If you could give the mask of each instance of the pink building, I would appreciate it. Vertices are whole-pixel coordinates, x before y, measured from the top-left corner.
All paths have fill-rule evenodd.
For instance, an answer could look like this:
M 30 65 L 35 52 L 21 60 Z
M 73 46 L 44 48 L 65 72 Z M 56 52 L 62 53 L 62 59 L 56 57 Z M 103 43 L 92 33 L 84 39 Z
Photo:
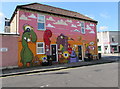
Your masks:
M 10 21 L 10 32 L 19 34 L 21 36 L 19 36 L 16 44 L 19 44 L 15 47 L 18 47 L 18 50 L 15 50 L 19 58 L 15 61 L 18 61 L 18 66 L 20 67 L 25 66 L 23 67 L 30 66 L 38 66 L 42 64 L 43 62 L 47 62 L 49 58 L 51 58 L 53 63 L 67 63 L 76 62 L 84 60 L 85 57 L 86 59 L 87 54 L 91 54 L 93 57 L 92 59 L 97 56 L 97 42 L 96 29 L 97 21 L 94 20 L 79 13 L 50 6 L 37 3 L 32 3 L 30 4 L 17 6 L 14 12 Z

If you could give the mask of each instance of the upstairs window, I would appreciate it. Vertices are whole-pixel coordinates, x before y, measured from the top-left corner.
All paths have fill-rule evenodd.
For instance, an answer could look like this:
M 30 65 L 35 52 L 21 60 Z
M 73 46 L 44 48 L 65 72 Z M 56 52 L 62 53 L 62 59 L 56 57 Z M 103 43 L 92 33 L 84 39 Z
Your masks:
M 113 36 L 112 38 L 112 42 L 115 42 L 115 40 Z
M 10 22 L 6 21 L 5 22 L 5 26 L 10 26 Z
M 38 14 L 37 23 L 38 21 L 38 30 L 46 30 L 45 25 L 45 16 L 43 15 Z
M 85 34 L 85 26 L 84 22 L 81 22 L 81 33 L 84 34 Z

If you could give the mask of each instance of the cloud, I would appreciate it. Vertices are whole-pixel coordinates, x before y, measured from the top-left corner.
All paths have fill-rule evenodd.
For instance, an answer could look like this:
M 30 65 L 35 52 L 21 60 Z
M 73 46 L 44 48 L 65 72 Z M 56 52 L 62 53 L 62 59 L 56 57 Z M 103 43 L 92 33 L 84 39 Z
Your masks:
M 77 29 L 74 30 L 70 32 L 81 32 Z
M 89 23 L 91 24 L 89 25 L 94 27 L 94 24 Z
M 54 21 L 56 21 L 51 17 L 50 17 L 45 20 Z
M 98 29 L 103 30 L 108 30 L 108 27 L 106 26 L 102 26 Z
M 77 26 L 73 24 L 72 23 L 71 27 L 76 27 L 77 29 Z
M 66 20 L 66 22 L 68 22 L 72 23 L 72 20 Z
M 96 33 L 93 31 L 88 32 L 94 34 Z
M 88 30 L 92 30 L 90 26 L 88 24 L 86 28 Z
M 36 19 L 37 18 L 34 14 L 30 14 L 32 15 L 28 16 L 29 18 L 33 18 Z
M 50 24 L 48 24 L 47 27 L 56 28 Z
M 102 18 L 106 18 L 104 19 L 110 18 L 110 14 L 109 16 L 106 12 L 104 13 L 100 13 L 100 15 Z
M 30 20 L 32 19 L 28 19 L 23 13 L 20 17 L 21 20 Z
M 61 20 L 56 21 L 58 22 L 52 23 L 54 24 L 65 25 L 69 25 L 61 19 Z
M 76 26 L 81 26 L 81 23 L 80 23 Z

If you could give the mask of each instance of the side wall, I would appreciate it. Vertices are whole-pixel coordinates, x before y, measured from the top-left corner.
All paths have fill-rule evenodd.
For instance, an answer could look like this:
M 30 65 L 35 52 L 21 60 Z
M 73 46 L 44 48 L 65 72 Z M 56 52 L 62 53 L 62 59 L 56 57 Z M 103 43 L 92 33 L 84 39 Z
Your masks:
M 17 12 L 12 20 L 10 24 L 10 33 L 17 33 L 18 35 L 18 23 L 20 22 L 18 20 L 19 16 L 18 18 L 19 14 L 19 11 L 17 11 Z
M 2 39 L 2 47 L 0 51 L 0 52 L 2 55 L 2 64 L 0 66 L 1 67 L 18 66 L 18 36 L 14 35 L 0 35 L 0 39 Z

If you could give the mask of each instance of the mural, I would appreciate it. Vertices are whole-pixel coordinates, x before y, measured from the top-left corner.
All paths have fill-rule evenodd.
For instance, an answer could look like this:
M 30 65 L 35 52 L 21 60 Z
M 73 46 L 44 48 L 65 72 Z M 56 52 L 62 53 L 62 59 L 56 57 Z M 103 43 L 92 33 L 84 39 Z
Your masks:
M 36 66 L 41 65 L 42 61 L 42 60 L 39 59 L 37 55 L 33 58 L 32 62 L 32 66 Z
M 43 38 L 45 45 L 45 53 L 46 55 L 50 55 L 50 46 L 51 40 L 50 39 L 52 36 L 52 32 L 50 30 L 46 30 L 44 33 L 44 40 Z
M 70 63 L 73 62 L 78 62 L 78 58 L 74 50 L 73 49 L 70 55 Z
M 27 20 L 31 21 L 31 19 L 28 19 L 23 13 L 20 18 L 22 20 Z
M 45 20 L 54 21 L 56 21 L 51 17 L 50 17 Z
M 55 28 L 53 25 L 49 24 L 45 27 Z
M 29 16 L 27 17 L 35 19 L 37 18 L 33 13 Z
M 33 53 L 32 52 L 28 46 L 28 42 L 30 42 L 30 41 L 35 43 L 37 41 L 37 37 L 34 31 L 33 27 L 32 27 L 28 25 L 24 25 L 23 28 L 24 31 L 22 37 L 22 47 L 23 47 L 21 51 L 21 61 L 24 67 L 26 67 L 28 62 L 29 64 L 30 62 L 30 67 L 32 65 L 32 61 L 34 57 Z
M 57 42 L 56 42 L 58 46 L 58 50 L 59 48 L 61 52 L 62 50 L 62 52 L 65 51 L 67 51 L 68 47 L 68 37 L 62 34 L 59 34 L 61 35 L 57 37 Z
M 64 25 L 68 25 L 66 22 L 61 19 L 56 22 L 52 24 Z
M 48 61 L 48 56 L 51 56 L 51 51 L 52 51 L 50 46 L 53 44 L 57 49 L 55 50 L 56 52 L 56 61 L 60 63 L 65 63 L 78 62 L 78 48 L 79 44 L 82 48 L 81 49 L 83 53 L 83 54 L 90 53 L 93 55 L 95 55 L 97 54 L 96 36 L 96 24 L 91 22 L 83 21 L 70 18 L 63 17 L 50 15 L 49 14 L 45 14 L 45 23 L 46 29 L 44 30 L 38 30 L 38 25 L 37 19 L 38 13 L 34 12 L 30 12 L 24 11 L 23 10 L 19 12 L 19 31 L 20 35 L 19 42 L 19 66 L 20 64 L 20 63 L 25 67 L 29 64 L 34 66 L 38 66 L 42 64 L 43 63 L 47 63 Z M 41 54 L 37 54 L 36 42 L 40 42 L 44 43 L 43 50 L 45 50 L 45 53 Z M 81 22 L 84 22 L 85 32 L 86 30 L 85 34 L 82 34 L 81 28 Z M 53 58 L 52 56 L 51 58 Z

